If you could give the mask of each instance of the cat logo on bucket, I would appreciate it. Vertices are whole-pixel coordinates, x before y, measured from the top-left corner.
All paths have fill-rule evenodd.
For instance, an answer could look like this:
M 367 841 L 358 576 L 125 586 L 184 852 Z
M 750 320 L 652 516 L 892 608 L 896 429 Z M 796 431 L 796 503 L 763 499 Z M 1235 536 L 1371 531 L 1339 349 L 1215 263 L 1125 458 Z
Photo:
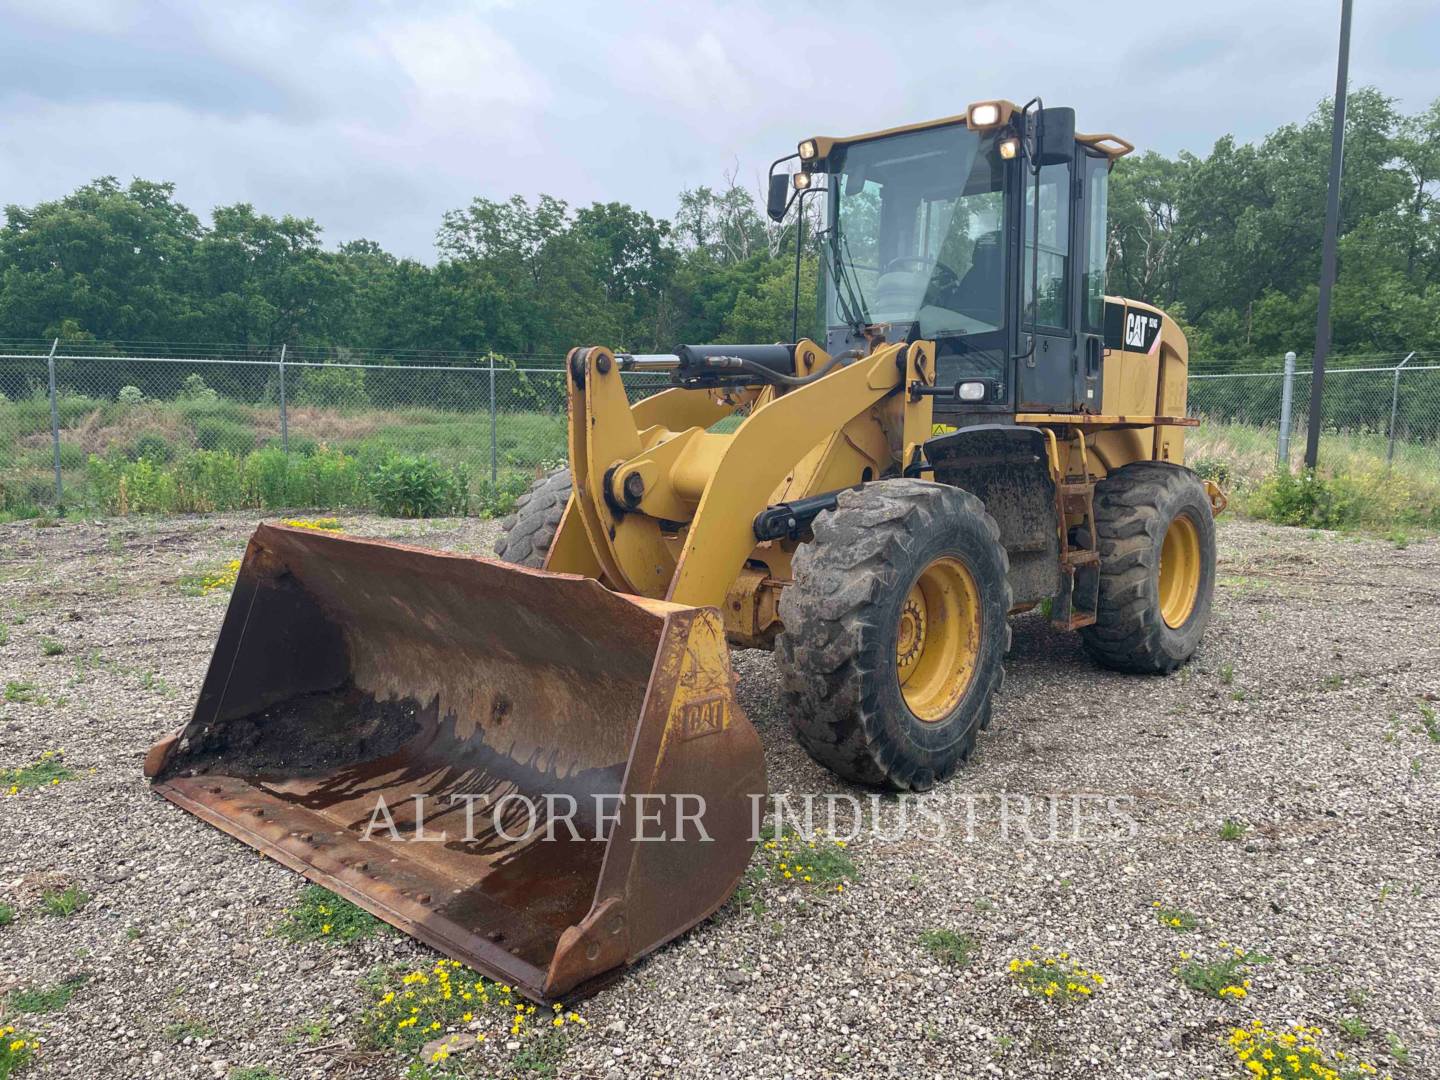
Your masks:
M 728 726 L 727 703 L 726 695 L 716 694 L 688 702 L 682 706 L 678 716 L 679 736 L 682 740 L 691 740 L 720 732 Z

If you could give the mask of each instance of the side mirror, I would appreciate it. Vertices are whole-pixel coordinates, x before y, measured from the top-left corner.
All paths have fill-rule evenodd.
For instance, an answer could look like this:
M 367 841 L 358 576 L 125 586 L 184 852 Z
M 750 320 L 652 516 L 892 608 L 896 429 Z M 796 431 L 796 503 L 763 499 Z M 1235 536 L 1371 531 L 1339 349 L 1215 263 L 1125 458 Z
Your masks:
M 767 214 L 773 221 L 778 222 L 782 220 L 786 211 L 792 184 L 791 177 L 787 174 L 778 174 L 772 173 L 769 178 L 769 186 L 767 202 Z
M 1036 165 L 1041 166 L 1073 162 L 1075 155 L 1075 116 L 1073 108 L 1056 107 L 1042 109 L 1036 116 L 1038 127 L 1038 142 L 1036 146 Z

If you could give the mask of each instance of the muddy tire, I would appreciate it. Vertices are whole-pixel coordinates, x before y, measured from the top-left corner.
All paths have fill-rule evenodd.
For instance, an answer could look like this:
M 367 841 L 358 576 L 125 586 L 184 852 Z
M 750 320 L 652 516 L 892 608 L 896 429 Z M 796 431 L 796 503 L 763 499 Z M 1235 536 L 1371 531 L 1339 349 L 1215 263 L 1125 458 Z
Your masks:
M 1003 683 L 1003 660 L 1010 643 L 1008 565 L 997 527 L 977 497 L 953 486 L 912 479 L 874 482 L 840 495 L 837 509 L 821 514 L 813 524 L 814 541 L 801 545 L 793 560 L 794 584 L 784 590 L 779 605 L 784 628 L 775 645 L 787 706 L 797 740 L 816 761 L 847 781 L 899 790 L 925 790 L 948 777 L 973 753 L 978 731 L 989 723 L 993 695 Z
M 557 531 L 571 492 L 571 476 L 568 467 L 562 467 L 535 481 L 527 492 L 517 500 L 514 512 L 502 521 L 500 534 L 494 546 L 495 553 L 501 560 L 541 569 Z
M 1156 674 L 1170 673 L 1190 659 L 1199 645 L 1210 616 L 1215 577 L 1215 529 L 1211 505 L 1203 482 L 1190 470 L 1166 463 L 1140 462 L 1116 470 L 1096 485 L 1094 506 L 1100 556 L 1097 622 L 1081 631 L 1085 650 L 1100 664 L 1119 671 Z

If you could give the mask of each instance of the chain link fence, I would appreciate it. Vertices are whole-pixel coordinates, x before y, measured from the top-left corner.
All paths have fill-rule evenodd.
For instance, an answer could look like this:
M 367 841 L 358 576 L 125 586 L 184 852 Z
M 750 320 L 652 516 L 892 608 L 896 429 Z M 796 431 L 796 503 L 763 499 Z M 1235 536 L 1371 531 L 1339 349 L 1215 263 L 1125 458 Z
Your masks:
M 0 343 L 0 509 L 15 513 L 67 504 L 109 512 L 300 506 L 365 508 L 374 504 L 366 482 L 385 462 L 424 460 L 443 467 L 473 510 L 499 512 L 537 476 L 565 461 L 566 403 L 562 357 L 511 357 L 437 352 L 377 353 L 343 348 L 245 347 L 56 342 Z M 1440 363 L 1412 355 L 1403 366 L 1336 367 L 1325 376 L 1321 464 L 1359 455 L 1400 467 L 1440 471 Z M 1222 461 L 1247 474 L 1270 470 L 1279 458 L 1286 377 L 1281 371 L 1191 375 L 1190 411 L 1207 422 L 1191 436 L 1191 458 Z M 1288 457 L 1297 466 L 1304 448 L 1310 374 L 1294 374 Z M 667 386 L 663 374 L 626 374 L 632 401 Z

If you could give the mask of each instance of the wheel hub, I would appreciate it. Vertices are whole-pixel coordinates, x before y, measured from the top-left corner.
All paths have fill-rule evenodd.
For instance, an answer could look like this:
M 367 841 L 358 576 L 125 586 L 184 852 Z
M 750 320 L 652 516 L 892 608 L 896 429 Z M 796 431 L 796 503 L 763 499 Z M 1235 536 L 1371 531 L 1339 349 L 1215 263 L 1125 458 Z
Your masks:
M 1182 513 L 1172 520 L 1162 541 L 1158 574 L 1158 592 L 1161 615 L 1166 625 L 1173 629 L 1183 626 L 1193 613 L 1198 598 L 1201 572 L 1200 538 L 1196 524 L 1188 515 Z
M 896 630 L 896 670 L 907 707 L 919 719 L 928 723 L 945 720 L 961 701 L 974 678 L 980 649 L 982 605 L 978 587 L 968 567 L 956 557 L 944 556 L 927 565 L 910 588 L 901 609 Z

